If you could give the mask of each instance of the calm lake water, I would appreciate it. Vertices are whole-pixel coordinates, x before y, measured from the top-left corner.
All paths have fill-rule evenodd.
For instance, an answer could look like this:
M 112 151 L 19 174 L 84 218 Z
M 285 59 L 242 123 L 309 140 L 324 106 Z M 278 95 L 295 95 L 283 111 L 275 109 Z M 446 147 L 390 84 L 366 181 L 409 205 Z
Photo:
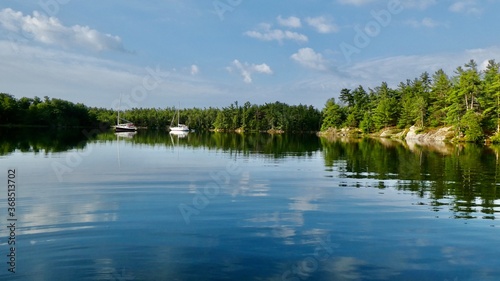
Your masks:
M 385 140 L 325 140 L 312 135 L 271 136 L 266 134 L 190 134 L 186 136 L 172 136 L 164 132 L 142 131 L 134 135 L 117 136 L 113 133 L 91 134 L 86 137 L 80 132 L 57 131 L 49 134 L 3 129 L 0 133 L 0 220 L 0 280 L 347 280 L 500 280 L 498 249 L 500 245 L 500 195 L 497 190 L 500 175 L 499 148 L 469 145 L 460 147 L 448 146 L 427 147 Z M 9 169 L 15 169 L 16 200 L 15 223 L 15 274 L 9 272 L 9 244 L 7 185 Z

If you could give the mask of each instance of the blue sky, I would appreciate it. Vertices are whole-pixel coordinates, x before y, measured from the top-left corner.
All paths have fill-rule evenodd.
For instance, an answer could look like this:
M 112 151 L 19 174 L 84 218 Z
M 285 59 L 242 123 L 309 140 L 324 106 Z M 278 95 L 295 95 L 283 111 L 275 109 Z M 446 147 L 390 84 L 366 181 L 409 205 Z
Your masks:
M 161 107 L 174 106 L 189 107 L 228 106 L 232 101 L 259 103 L 279 101 L 291 104 L 311 104 L 321 109 L 328 98 L 337 96 L 342 88 L 354 88 L 358 85 L 374 87 L 385 81 L 394 87 L 400 82 L 415 78 L 425 71 L 432 73 L 442 67 L 450 76 L 454 69 L 474 58 L 481 66 L 489 59 L 500 61 L 500 22 L 497 15 L 500 10 L 500 0 L 462 0 L 454 1 L 420 0 L 304 0 L 300 1 L 222 0 L 199 1 L 181 0 L 121 1 L 41 0 L 37 1 L 1 1 L 0 10 L 0 92 L 6 92 L 18 97 L 49 96 L 106 108 L 116 107 L 116 101 L 122 95 L 123 107 Z

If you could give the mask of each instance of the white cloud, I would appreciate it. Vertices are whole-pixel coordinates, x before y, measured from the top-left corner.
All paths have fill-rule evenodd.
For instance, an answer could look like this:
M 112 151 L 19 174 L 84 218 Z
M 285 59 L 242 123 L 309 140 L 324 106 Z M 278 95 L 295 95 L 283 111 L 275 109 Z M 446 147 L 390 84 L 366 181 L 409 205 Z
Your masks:
M 440 53 L 425 55 L 401 56 L 396 56 L 378 59 L 362 61 L 342 68 L 334 72 L 328 72 L 328 75 L 319 76 L 315 79 L 308 82 L 308 87 L 319 89 L 324 88 L 337 92 L 342 88 L 354 88 L 361 84 L 364 88 L 379 86 L 384 80 L 392 87 L 396 87 L 400 82 L 419 77 L 424 71 L 432 74 L 439 69 L 443 69 L 448 75 L 452 76 L 457 67 L 467 63 L 470 59 L 474 59 L 479 65 L 483 66 L 485 61 L 500 57 L 500 46 L 488 48 L 465 50 L 461 52 L 451 53 Z
M 22 12 L 17 12 L 9 8 L 0 10 L 0 26 L 5 30 L 22 35 L 24 38 L 49 45 L 54 45 L 66 47 L 81 47 L 96 51 L 101 51 L 112 50 L 125 51 L 120 37 L 102 33 L 87 26 L 76 25 L 68 27 L 63 25 L 57 18 L 47 16 L 35 11 L 32 16 L 28 15 L 24 16 Z
M 191 69 L 190 71 L 191 75 L 195 75 L 199 73 L 199 71 L 200 71 L 198 66 L 193 64 L 192 66 L 191 64 Z
M 278 23 L 282 26 L 293 28 L 298 28 L 302 27 L 300 18 L 292 16 L 291 16 L 288 18 L 283 18 L 280 16 L 278 16 L 277 19 Z
M 248 31 L 244 33 L 246 35 L 250 37 L 264 41 L 271 41 L 275 40 L 281 43 L 285 40 L 291 40 L 299 42 L 308 42 L 308 36 L 296 32 L 288 31 L 289 30 L 284 31 L 279 29 L 271 29 L 271 25 L 263 23 L 259 25 L 259 30 Z
M 327 62 L 320 53 L 316 53 L 312 48 L 303 48 L 298 50 L 298 52 L 292 55 L 291 56 L 292 59 L 305 67 L 317 70 L 321 70 L 324 71 L 328 69 L 327 64 Z
M 254 68 L 256 72 L 261 73 L 267 74 L 271 74 L 273 73 L 270 67 L 266 64 L 262 64 L 258 65 L 254 65 Z
M 419 77 L 422 73 L 427 72 L 432 75 L 437 70 L 442 69 L 450 76 L 456 75 L 454 72 L 458 66 L 462 66 L 473 58 L 478 64 L 480 69 L 484 69 L 487 60 L 500 57 L 500 46 L 462 51 L 451 53 L 439 53 L 423 55 L 403 56 L 395 56 L 378 59 L 366 60 L 340 67 L 330 67 L 329 71 L 319 72 L 294 80 L 286 89 L 289 96 L 300 95 L 305 92 L 309 93 L 307 102 L 312 103 L 319 107 L 323 106 L 325 101 L 333 95 L 336 99 L 342 88 L 348 88 L 353 89 L 361 85 L 367 90 L 381 85 L 383 81 L 387 82 L 391 88 L 397 88 L 398 84 L 407 80 Z
M 2 77 L 2 91 L 18 97 L 48 96 L 52 98 L 58 98 L 74 102 L 82 102 L 87 105 L 110 108 L 114 108 L 114 103 L 122 93 L 124 97 L 122 107 L 163 107 L 177 104 L 180 99 L 184 106 L 218 106 L 224 103 L 234 101 L 234 92 L 226 92 L 212 81 L 202 79 L 197 76 L 168 71 L 168 65 L 155 64 L 151 65 L 138 66 L 126 63 L 119 63 L 104 59 L 76 54 L 69 51 L 57 50 L 0 40 L 0 77 Z M 136 89 L 146 89 L 146 94 L 136 93 Z M 139 94 L 140 99 L 126 98 Z M 199 97 L 211 97 L 204 99 Z
M 308 24 L 316 29 L 317 32 L 322 33 L 331 33 L 340 31 L 339 27 L 330 20 L 322 16 L 318 17 L 312 18 L 309 17 L 305 19 Z
M 474 0 L 458 0 L 460 1 L 456 1 L 449 7 L 450 11 L 457 13 L 461 13 L 473 15 L 478 15 L 482 13 L 482 10 L 479 5 L 478 1 Z
M 416 19 L 409 20 L 405 22 L 406 24 L 411 26 L 415 28 L 422 28 L 420 27 L 429 28 L 433 28 L 441 26 L 447 26 L 447 24 L 441 23 L 430 18 L 427 18 L 427 17 L 420 20 L 414 20 Z
M 488 64 L 489 66 L 489 59 L 485 59 L 487 60 L 483 60 L 482 62 L 476 62 L 480 65 L 478 65 L 478 70 L 481 71 L 486 71 L 487 69 Z
M 438 66 L 446 66 L 443 63 L 445 56 L 438 60 L 436 57 L 420 56 L 396 56 L 380 59 L 363 61 L 355 64 L 343 70 L 345 74 L 353 80 L 363 81 L 364 85 L 371 87 L 378 86 L 381 82 L 386 81 L 389 85 L 396 86 L 399 82 L 419 76 L 422 73 L 426 71 L 430 73 L 440 68 Z M 407 64 L 405 65 L 397 65 L 399 64 Z
M 252 83 L 252 74 L 254 73 L 267 74 L 269 75 L 274 73 L 273 72 L 271 68 L 266 64 L 265 63 L 256 65 L 256 64 L 241 63 L 239 60 L 235 60 L 232 62 L 232 66 L 230 66 L 226 69 L 231 72 L 235 69 L 240 73 L 243 78 L 244 83 Z

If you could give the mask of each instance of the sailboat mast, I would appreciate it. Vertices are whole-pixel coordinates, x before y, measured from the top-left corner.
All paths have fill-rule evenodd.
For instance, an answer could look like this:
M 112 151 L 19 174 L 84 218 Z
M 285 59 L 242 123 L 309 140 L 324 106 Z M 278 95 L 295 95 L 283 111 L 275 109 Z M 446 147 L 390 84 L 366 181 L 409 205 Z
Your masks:
M 120 117 L 121 101 L 121 97 L 122 97 L 120 94 L 119 106 L 117 110 L 117 125 L 121 124 L 120 123 Z

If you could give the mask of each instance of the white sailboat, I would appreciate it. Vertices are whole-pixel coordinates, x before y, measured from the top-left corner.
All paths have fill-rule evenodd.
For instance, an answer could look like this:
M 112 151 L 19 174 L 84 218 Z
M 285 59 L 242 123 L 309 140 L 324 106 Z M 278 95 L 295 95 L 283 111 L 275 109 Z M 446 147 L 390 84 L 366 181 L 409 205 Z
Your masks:
M 177 117 L 177 126 L 174 126 L 175 114 L 172 120 L 171 124 L 169 128 L 171 133 L 182 133 L 187 134 L 185 133 L 189 132 L 189 128 L 187 125 L 181 124 L 180 123 L 180 114 L 178 109 L 176 113 Z
M 120 123 L 121 119 L 120 116 L 121 100 L 121 96 L 120 98 L 120 103 L 119 107 L 117 111 L 117 125 L 114 126 L 116 132 L 133 132 L 137 131 L 137 127 L 131 122 L 127 120 L 123 119 L 122 120 L 127 122 L 123 123 Z

